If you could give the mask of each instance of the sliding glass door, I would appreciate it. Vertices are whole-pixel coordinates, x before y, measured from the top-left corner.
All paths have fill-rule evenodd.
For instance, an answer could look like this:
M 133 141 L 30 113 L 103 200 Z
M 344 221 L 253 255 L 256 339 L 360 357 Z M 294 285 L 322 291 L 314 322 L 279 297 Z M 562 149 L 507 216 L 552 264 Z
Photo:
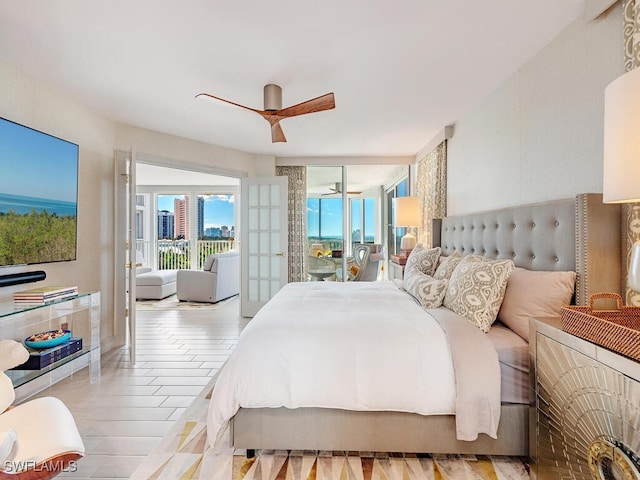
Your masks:
M 393 204 L 394 204 L 393 199 L 399 197 L 409 196 L 409 181 L 408 177 L 404 177 L 390 186 L 386 191 L 386 216 L 387 220 L 386 224 L 387 238 L 387 249 L 389 255 L 401 252 L 400 245 L 401 238 L 406 234 L 407 227 L 394 227 L 395 223 L 395 214 Z
M 342 187 L 344 179 L 343 167 L 308 167 L 307 177 L 311 180 L 308 186 L 307 211 L 308 252 L 307 265 L 307 278 L 312 281 L 331 280 L 339 280 L 343 277 L 342 273 L 342 260 L 344 249 L 344 196 Z

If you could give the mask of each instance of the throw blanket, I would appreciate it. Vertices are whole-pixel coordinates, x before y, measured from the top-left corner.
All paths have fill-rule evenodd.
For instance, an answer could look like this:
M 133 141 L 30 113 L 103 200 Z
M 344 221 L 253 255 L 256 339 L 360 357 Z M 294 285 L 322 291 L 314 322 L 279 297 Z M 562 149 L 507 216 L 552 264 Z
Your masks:
M 228 422 L 239 408 L 285 407 L 289 408 L 312 407 L 378 411 L 398 411 L 432 415 L 456 413 L 456 382 L 449 342 L 442 327 L 406 293 L 396 288 L 392 282 L 325 282 L 289 283 L 259 312 L 244 330 L 236 347 L 221 372 L 212 394 L 208 418 L 208 437 L 213 446 L 218 443 Z M 473 426 L 465 426 L 462 439 L 473 439 Z M 499 392 L 500 378 L 496 354 L 498 411 L 500 407 Z M 484 373 L 475 372 L 474 384 L 479 385 Z M 478 410 L 476 406 L 466 418 L 472 418 Z M 475 355 L 469 363 L 475 364 Z
M 478 433 L 484 433 L 496 439 L 501 409 L 501 378 L 498 354 L 486 334 L 472 324 L 445 307 L 427 310 L 440 324 L 447 334 L 450 344 L 456 380 L 456 435 L 458 440 L 472 441 L 477 439 Z

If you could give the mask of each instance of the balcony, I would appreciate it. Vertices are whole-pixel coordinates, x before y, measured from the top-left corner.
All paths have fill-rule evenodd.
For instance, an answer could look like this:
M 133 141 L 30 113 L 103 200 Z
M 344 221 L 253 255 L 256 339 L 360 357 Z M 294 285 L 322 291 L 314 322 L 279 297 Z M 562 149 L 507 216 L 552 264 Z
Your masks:
M 150 267 L 157 270 L 178 269 L 202 269 L 204 262 L 209 255 L 216 253 L 222 253 L 234 249 L 235 242 L 234 239 L 219 240 L 196 240 L 195 242 L 190 240 L 179 240 L 159 239 L 153 246 L 151 242 L 140 240 L 136 242 L 136 258 L 143 263 L 142 267 Z M 194 256 L 196 260 L 195 266 L 192 267 L 192 257 Z M 155 245 L 155 256 L 152 250 Z

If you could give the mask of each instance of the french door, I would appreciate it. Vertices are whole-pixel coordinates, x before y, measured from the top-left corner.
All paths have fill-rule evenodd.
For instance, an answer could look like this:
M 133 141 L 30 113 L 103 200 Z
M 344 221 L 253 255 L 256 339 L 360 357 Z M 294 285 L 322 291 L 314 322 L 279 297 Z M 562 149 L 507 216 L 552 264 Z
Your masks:
M 246 317 L 253 317 L 264 304 L 288 282 L 288 228 L 287 177 L 251 177 L 241 179 L 241 258 L 241 316 Z
M 136 361 L 136 269 L 139 265 L 136 258 L 136 177 L 136 155 L 133 149 L 129 152 L 117 151 L 115 156 L 116 212 L 116 280 L 115 290 L 116 334 L 118 344 L 125 344 L 128 339 L 130 362 L 133 366 Z

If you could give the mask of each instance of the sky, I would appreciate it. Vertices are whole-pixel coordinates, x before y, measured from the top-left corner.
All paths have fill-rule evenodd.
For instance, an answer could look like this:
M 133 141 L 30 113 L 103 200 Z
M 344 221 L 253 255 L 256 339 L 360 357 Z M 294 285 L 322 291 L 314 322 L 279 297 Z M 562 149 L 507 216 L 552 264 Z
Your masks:
M 66 201 L 76 203 L 77 199 L 78 164 L 78 146 L 72 143 L 0 118 L 0 177 L 0 193 L 19 195 Z
M 318 235 L 319 222 L 320 218 L 319 213 L 319 202 L 322 202 L 322 238 L 329 237 L 342 238 L 343 219 L 342 202 L 341 198 L 319 199 L 307 199 L 307 219 L 309 235 L 314 237 Z M 375 205 L 373 197 L 365 199 L 365 235 L 373 237 L 374 233 L 374 214 Z M 352 216 L 360 218 L 361 213 L 361 208 L 353 208 Z M 352 222 L 352 229 L 361 229 L 362 227 L 359 222 Z M 358 200 L 353 205 L 363 205 Z
M 205 197 L 204 210 L 204 228 L 226 226 L 230 228 L 234 225 L 234 195 L 202 195 Z M 167 210 L 174 213 L 174 199 L 177 198 L 183 199 L 185 195 L 158 195 L 158 210 Z

